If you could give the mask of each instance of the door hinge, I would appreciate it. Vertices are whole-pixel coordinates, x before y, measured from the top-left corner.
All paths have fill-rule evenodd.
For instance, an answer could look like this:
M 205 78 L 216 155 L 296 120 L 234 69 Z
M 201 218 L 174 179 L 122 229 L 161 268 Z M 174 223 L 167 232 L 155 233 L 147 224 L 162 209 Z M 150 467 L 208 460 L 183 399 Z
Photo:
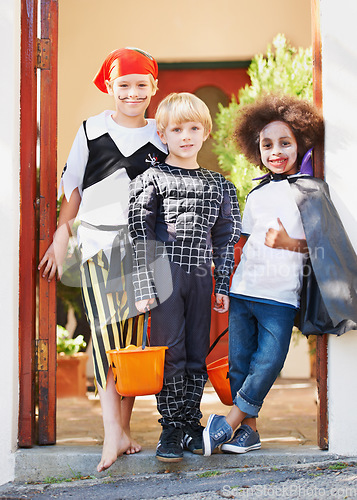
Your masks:
M 37 39 L 37 68 L 42 69 L 50 69 L 50 52 L 51 46 L 50 39 Z
M 37 339 L 36 342 L 36 371 L 48 371 L 48 340 Z

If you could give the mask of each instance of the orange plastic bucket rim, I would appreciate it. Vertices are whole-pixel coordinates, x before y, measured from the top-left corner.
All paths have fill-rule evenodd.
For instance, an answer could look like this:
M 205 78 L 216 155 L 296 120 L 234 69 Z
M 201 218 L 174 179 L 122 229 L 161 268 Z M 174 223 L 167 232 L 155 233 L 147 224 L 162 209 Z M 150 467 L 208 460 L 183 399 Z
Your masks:
M 107 351 L 114 377 L 117 392 L 123 396 L 137 396 L 155 394 L 161 391 L 163 384 L 164 367 L 165 351 L 169 348 L 166 346 L 159 346 L 147 347 L 143 350 L 141 346 L 128 346 L 126 348 Z
M 210 369 L 210 370 L 214 369 L 218 367 L 224 366 L 228 366 L 228 356 L 225 356 L 225 357 L 218 359 L 212 362 L 208 365 L 207 366 L 207 370 Z
M 148 346 L 143 350 L 141 346 L 130 345 L 126 347 L 121 349 L 115 349 L 107 351 L 105 352 L 109 355 L 120 353 L 121 355 L 125 354 L 129 354 L 136 353 L 144 351 L 148 351 L 152 352 L 156 350 L 160 350 L 164 349 L 165 350 L 169 348 L 166 346 Z

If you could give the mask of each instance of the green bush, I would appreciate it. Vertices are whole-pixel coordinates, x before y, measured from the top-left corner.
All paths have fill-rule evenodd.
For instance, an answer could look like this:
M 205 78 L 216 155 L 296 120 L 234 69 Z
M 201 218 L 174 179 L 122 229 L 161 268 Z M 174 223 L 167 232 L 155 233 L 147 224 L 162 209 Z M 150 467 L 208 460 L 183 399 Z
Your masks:
M 70 338 L 69 333 L 63 326 L 57 325 L 57 353 L 63 353 L 70 356 L 79 352 L 80 349 L 86 347 L 86 343 L 82 334 L 74 338 Z
M 238 103 L 236 97 L 232 95 L 232 100 L 227 108 L 219 104 L 219 111 L 216 118 L 217 130 L 213 135 L 214 143 L 214 151 L 217 155 L 219 164 L 223 171 L 227 172 L 229 179 L 236 185 L 241 209 L 243 211 L 245 204 L 245 198 L 254 185 L 252 179 L 263 174 L 259 168 L 249 163 L 241 153 L 232 139 L 232 135 L 235 127 L 235 122 L 240 106 L 251 103 L 264 92 L 279 91 L 297 96 L 304 99 L 312 100 L 312 62 L 312 49 L 295 48 L 290 45 L 283 34 L 278 34 L 272 42 L 273 48 L 269 45 L 265 56 L 261 54 L 254 56 L 247 72 L 252 83 L 241 89 L 238 94 Z

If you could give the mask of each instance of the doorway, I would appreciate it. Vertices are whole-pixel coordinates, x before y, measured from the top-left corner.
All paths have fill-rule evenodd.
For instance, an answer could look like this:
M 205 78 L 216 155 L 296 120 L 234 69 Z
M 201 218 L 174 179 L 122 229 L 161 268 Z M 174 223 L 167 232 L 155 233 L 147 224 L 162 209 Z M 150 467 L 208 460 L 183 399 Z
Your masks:
M 34 1 L 30 3 L 22 0 L 21 5 L 22 50 L 21 77 L 21 207 L 19 328 L 20 348 L 20 383 L 19 446 L 29 447 L 35 444 L 54 444 L 56 440 L 56 298 L 55 283 L 39 283 L 37 298 L 35 293 L 37 282 L 35 269 L 38 258 L 50 244 L 56 224 L 56 184 L 57 170 L 56 166 L 57 150 L 57 89 L 58 19 L 58 2 L 51 0 Z M 193 92 L 209 102 L 213 109 L 217 103 L 237 92 L 237 80 L 239 72 L 239 87 L 250 81 L 246 73 L 247 61 L 227 62 L 193 64 L 162 64 L 160 68 L 160 89 L 159 100 L 169 92 L 183 90 Z M 326 339 L 322 336 L 317 345 L 318 360 L 317 364 L 320 407 L 319 414 L 319 444 L 321 448 L 327 448 L 327 386 Z M 312 1 L 315 65 L 314 69 L 315 101 L 321 106 L 321 56 L 319 30 L 319 0 Z M 322 155 L 315 166 L 318 177 L 323 175 Z M 36 158 L 38 121 L 39 126 L 40 162 Z M 40 107 L 38 113 L 37 102 L 37 87 L 40 95 Z M 202 162 L 211 163 L 212 159 L 204 156 Z M 39 170 L 39 190 L 37 190 L 37 174 Z M 40 19 L 38 19 L 38 3 L 40 3 Z M 36 31 L 40 20 L 41 32 Z M 157 104 L 153 99 L 152 106 Z

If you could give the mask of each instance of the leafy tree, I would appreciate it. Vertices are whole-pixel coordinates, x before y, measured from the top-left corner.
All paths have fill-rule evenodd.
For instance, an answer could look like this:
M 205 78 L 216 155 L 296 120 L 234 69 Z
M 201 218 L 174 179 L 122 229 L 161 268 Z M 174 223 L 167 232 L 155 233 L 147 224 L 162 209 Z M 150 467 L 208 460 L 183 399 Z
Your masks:
M 240 90 L 238 94 L 238 103 L 235 95 L 227 108 L 219 104 L 219 111 L 216 117 L 217 129 L 214 135 L 214 150 L 217 155 L 220 167 L 227 172 L 230 179 L 236 185 L 241 209 L 243 211 L 247 194 L 253 187 L 252 178 L 261 176 L 262 172 L 258 167 L 250 164 L 240 152 L 232 138 L 235 126 L 235 119 L 241 106 L 252 102 L 264 92 L 279 91 L 297 96 L 304 99 L 312 100 L 312 84 L 313 80 L 312 73 L 312 51 L 311 47 L 307 49 L 292 47 L 283 34 L 279 34 L 274 39 L 272 43 L 273 48 L 269 45 L 265 56 L 260 54 L 254 56 L 248 70 L 251 83 Z

